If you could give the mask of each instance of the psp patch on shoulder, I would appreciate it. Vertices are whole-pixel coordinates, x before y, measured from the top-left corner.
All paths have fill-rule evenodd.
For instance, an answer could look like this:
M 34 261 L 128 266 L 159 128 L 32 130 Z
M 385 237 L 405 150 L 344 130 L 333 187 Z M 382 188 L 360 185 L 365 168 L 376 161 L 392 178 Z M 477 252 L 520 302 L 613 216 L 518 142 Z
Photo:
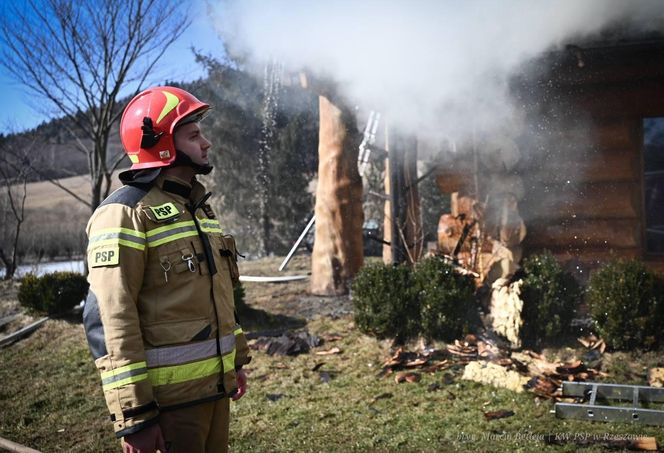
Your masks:
M 150 210 L 154 216 L 156 221 L 162 221 L 170 219 L 176 217 L 180 215 L 178 208 L 171 202 L 169 202 L 159 206 L 149 207 Z
M 99 247 L 94 249 L 89 252 L 88 257 L 88 263 L 91 268 L 100 267 L 111 266 L 119 264 L 119 245 L 110 245 L 112 246 Z

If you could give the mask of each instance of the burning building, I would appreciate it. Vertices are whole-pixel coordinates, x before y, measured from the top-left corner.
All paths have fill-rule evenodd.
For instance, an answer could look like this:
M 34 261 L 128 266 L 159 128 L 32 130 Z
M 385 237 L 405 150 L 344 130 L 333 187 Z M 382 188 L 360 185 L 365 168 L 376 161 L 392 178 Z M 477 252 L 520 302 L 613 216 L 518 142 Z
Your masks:
M 664 37 L 657 35 L 626 37 L 618 34 L 604 34 L 604 38 L 589 40 L 546 55 L 535 62 L 535 69 L 514 78 L 510 88 L 525 110 L 525 127 L 491 137 L 479 137 L 467 146 L 470 152 L 458 154 L 443 164 L 436 178 L 440 189 L 452 196 L 452 213 L 440 221 L 439 244 L 450 249 L 471 221 L 486 222 L 483 232 L 473 225 L 473 233 L 481 240 L 491 237 L 495 240 L 471 257 L 471 243 L 467 245 L 465 258 L 486 274 L 491 265 L 507 253 L 515 263 L 522 253 L 529 254 L 546 249 L 579 272 L 615 258 L 637 258 L 659 272 L 664 269 Z

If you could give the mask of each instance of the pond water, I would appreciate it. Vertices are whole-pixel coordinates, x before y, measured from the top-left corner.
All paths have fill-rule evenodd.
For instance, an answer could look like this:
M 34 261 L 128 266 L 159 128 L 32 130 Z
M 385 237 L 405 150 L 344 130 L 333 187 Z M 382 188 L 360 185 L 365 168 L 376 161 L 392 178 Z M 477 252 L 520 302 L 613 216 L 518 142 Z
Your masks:
M 84 269 L 84 265 L 83 260 L 73 260 L 69 261 L 63 261 L 47 262 L 23 265 L 19 266 L 15 274 L 15 278 L 19 278 L 29 273 L 32 273 L 41 276 L 48 273 L 57 272 L 76 272 L 83 273 Z M 4 268 L 0 268 L 0 278 L 4 277 L 5 272 Z

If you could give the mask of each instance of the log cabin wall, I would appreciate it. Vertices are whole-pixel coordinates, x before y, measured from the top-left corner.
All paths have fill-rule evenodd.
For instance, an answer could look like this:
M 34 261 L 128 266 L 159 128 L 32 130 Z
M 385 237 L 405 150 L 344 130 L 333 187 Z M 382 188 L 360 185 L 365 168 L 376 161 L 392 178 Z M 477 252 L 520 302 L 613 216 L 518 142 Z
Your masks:
M 523 249 L 526 255 L 550 249 L 560 260 L 580 269 L 592 269 L 613 258 L 638 258 L 655 270 L 664 271 L 664 256 L 648 255 L 645 246 L 645 234 L 643 148 L 643 117 L 664 117 L 664 39 L 647 41 L 580 47 L 574 52 L 550 56 L 542 64 L 550 68 L 536 80 L 520 81 L 523 92 L 533 93 L 533 86 L 539 87 L 539 95 L 531 107 L 529 114 L 542 116 L 541 122 L 549 127 L 538 139 L 522 142 L 541 149 L 517 167 L 518 174 L 523 180 L 526 192 L 518 207 L 528 229 Z M 472 179 L 465 164 L 450 167 L 438 175 L 439 187 L 446 192 L 463 189 L 463 180 Z M 526 155 L 534 150 L 523 149 Z

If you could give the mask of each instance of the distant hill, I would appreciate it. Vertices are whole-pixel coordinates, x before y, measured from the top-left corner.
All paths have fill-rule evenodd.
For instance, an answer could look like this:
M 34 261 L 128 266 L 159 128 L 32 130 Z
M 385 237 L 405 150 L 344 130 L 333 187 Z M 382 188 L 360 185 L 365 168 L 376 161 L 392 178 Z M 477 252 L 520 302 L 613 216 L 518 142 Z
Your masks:
M 56 179 L 88 174 L 87 155 L 78 148 L 75 139 L 68 131 L 64 121 L 70 121 L 61 117 L 42 124 L 33 129 L 20 133 L 0 136 L 0 140 L 3 146 L 14 147 L 30 147 L 34 150 L 31 153 L 33 165 L 37 168 L 40 175 L 34 175 L 33 180 L 42 180 L 48 178 Z M 118 130 L 118 126 L 116 123 L 110 137 L 108 155 L 113 156 L 122 151 Z M 129 162 L 128 160 L 121 165 L 128 168 Z M 90 144 L 90 140 L 82 140 L 86 145 Z
M 88 168 L 87 155 L 77 146 L 76 139 L 69 132 L 65 124 L 66 118 L 57 118 L 41 124 L 33 129 L 20 133 L 4 135 L 0 134 L 0 143 L 10 146 L 34 147 L 35 157 L 33 163 L 38 170 L 39 175 L 34 175 L 33 180 L 37 181 L 51 178 L 55 179 L 64 178 L 88 174 Z M 123 152 L 119 134 L 119 121 L 114 124 L 109 138 L 108 149 L 109 163 L 113 161 L 117 155 Z M 178 86 L 187 89 L 193 86 L 200 86 L 204 81 L 200 80 L 190 83 L 166 82 L 170 85 Z M 131 98 L 127 97 L 118 102 L 119 108 L 124 108 Z M 128 168 L 130 163 L 126 156 L 119 168 Z M 90 140 L 81 140 L 86 145 L 91 145 Z

